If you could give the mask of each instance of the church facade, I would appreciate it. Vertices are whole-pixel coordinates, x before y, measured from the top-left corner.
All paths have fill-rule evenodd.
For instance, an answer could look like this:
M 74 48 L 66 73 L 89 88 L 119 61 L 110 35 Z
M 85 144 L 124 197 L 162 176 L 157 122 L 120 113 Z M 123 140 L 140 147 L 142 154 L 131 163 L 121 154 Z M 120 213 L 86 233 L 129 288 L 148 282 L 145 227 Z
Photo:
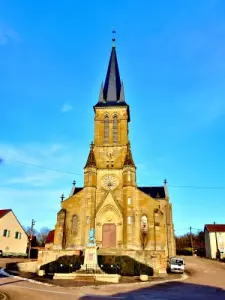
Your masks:
M 124 87 L 120 76 L 115 45 L 113 45 L 105 81 L 101 87 L 98 101 L 94 108 L 94 137 L 84 169 L 84 187 L 73 186 L 70 196 L 61 202 L 61 210 L 57 213 L 53 250 L 83 250 L 87 244 L 89 230 L 94 227 L 96 242 L 100 252 L 111 253 L 140 253 L 144 251 L 150 253 L 155 257 L 169 257 L 175 255 L 175 243 L 172 216 L 172 208 L 169 198 L 166 180 L 162 186 L 153 187 L 149 186 L 138 186 L 136 180 L 136 167 L 133 159 L 129 137 L 130 108 L 126 101 L 124 93 Z

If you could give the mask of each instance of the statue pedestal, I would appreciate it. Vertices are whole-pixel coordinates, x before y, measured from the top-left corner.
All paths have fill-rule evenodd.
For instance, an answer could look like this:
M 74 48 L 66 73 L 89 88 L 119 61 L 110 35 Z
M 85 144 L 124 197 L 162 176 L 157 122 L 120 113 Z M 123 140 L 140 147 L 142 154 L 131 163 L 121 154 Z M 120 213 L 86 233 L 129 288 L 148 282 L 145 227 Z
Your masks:
M 100 268 L 98 265 L 97 254 L 97 246 L 95 245 L 89 245 L 85 248 L 84 263 L 81 267 L 81 269 L 76 272 L 78 273 L 104 273 Z

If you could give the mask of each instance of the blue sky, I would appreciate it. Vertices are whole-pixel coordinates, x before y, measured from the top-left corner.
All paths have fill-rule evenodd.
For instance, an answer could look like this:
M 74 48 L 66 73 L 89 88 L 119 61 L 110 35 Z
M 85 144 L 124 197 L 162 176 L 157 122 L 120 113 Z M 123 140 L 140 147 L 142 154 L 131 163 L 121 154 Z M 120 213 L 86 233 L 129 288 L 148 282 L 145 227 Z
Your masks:
M 160 185 L 167 177 L 173 210 L 175 229 L 177 234 L 185 233 L 190 225 L 194 228 L 201 229 L 205 223 L 225 223 L 224 210 L 225 174 L 225 143 L 224 139 L 225 125 L 225 58 L 225 4 L 223 0 L 189 1 L 45 1 L 1 0 L 0 5 L 0 100 L 1 104 L 0 133 L 0 154 L 4 159 L 4 164 L 0 164 L 0 208 L 12 208 L 22 224 L 28 226 L 33 217 L 36 221 L 36 229 L 45 226 L 53 228 L 56 221 L 56 214 L 60 207 L 60 196 L 62 192 L 67 196 L 70 191 L 73 179 L 77 180 L 77 186 L 83 186 L 83 169 L 93 137 L 93 105 L 97 102 L 100 85 L 105 76 L 111 48 L 111 31 L 114 26 L 117 31 L 117 51 L 121 76 L 124 82 L 126 100 L 129 104 L 131 112 L 130 137 L 133 154 L 137 168 L 137 181 L 140 186 L 151 185 Z M 16 162 L 19 161 L 66 171 L 76 174 L 61 173 Z M 195 188 L 199 186 L 224 188 Z M 190 188 L 181 186 L 195 186 Z

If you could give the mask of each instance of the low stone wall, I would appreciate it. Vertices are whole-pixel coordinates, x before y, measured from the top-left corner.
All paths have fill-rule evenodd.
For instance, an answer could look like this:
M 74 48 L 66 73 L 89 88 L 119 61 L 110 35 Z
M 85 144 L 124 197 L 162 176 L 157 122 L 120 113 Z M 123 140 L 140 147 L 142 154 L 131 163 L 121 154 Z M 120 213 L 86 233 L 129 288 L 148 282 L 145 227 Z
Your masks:
M 27 272 L 36 273 L 38 269 L 38 262 L 36 261 L 31 261 L 29 262 L 14 263 L 10 263 L 6 264 L 6 268 L 9 270 L 14 270 L 22 272 Z
M 123 250 L 122 253 L 122 255 L 126 255 L 136 260 L 153 268 L 154 272 L 154 275 L 166 274 L 167 262 L 165 251 L 161 251 L 143 250 Z
M 38 262 L 37 260 L 38 265 L 38 269 L 40 269 L 40 267 L 51 262 L 56 261 L 59 257 L 66 256 L 66 255 L 69 256 L 75 255 L 79 256 L 80 254 L 80 250 L 42 250 L 44 251 L 39 251 L 38 256 Z
M 165 251 L 142 250 L 134 250 L 118 249 L 118 253 L 117 254 L 117 249 L 113 249 L 113 251 L 108 250 L 104 249 L 104 254 L 102 252 L 99 248 L 98 255 L 121 255 L 128 256 L 134 259 L 139 262 L 147 265 L 153 268 L 154 272 L 154 275 L 158 276 L 159 275 L 165 275 L 166 273 L 167 262 L 166 259 Z M 80 251 L 78 250 L 46 250 L 42 251 L 39 251 L 38 258 L 38 270 L 42 266 L 51 262 L 56 261 L 59 257 L 64 256 L 80 255 Z

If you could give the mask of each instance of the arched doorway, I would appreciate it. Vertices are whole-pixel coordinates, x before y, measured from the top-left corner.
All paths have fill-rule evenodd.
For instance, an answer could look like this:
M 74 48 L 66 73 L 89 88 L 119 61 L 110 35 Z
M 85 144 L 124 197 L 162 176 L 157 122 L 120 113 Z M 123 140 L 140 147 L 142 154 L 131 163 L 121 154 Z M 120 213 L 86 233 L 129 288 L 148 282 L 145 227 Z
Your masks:
M 102 230 L 102 244 L 103 248 L 107 248 L 116 247 L 116 226 L 115 224 L 107 223 L 109 224 L 104 224 Z

